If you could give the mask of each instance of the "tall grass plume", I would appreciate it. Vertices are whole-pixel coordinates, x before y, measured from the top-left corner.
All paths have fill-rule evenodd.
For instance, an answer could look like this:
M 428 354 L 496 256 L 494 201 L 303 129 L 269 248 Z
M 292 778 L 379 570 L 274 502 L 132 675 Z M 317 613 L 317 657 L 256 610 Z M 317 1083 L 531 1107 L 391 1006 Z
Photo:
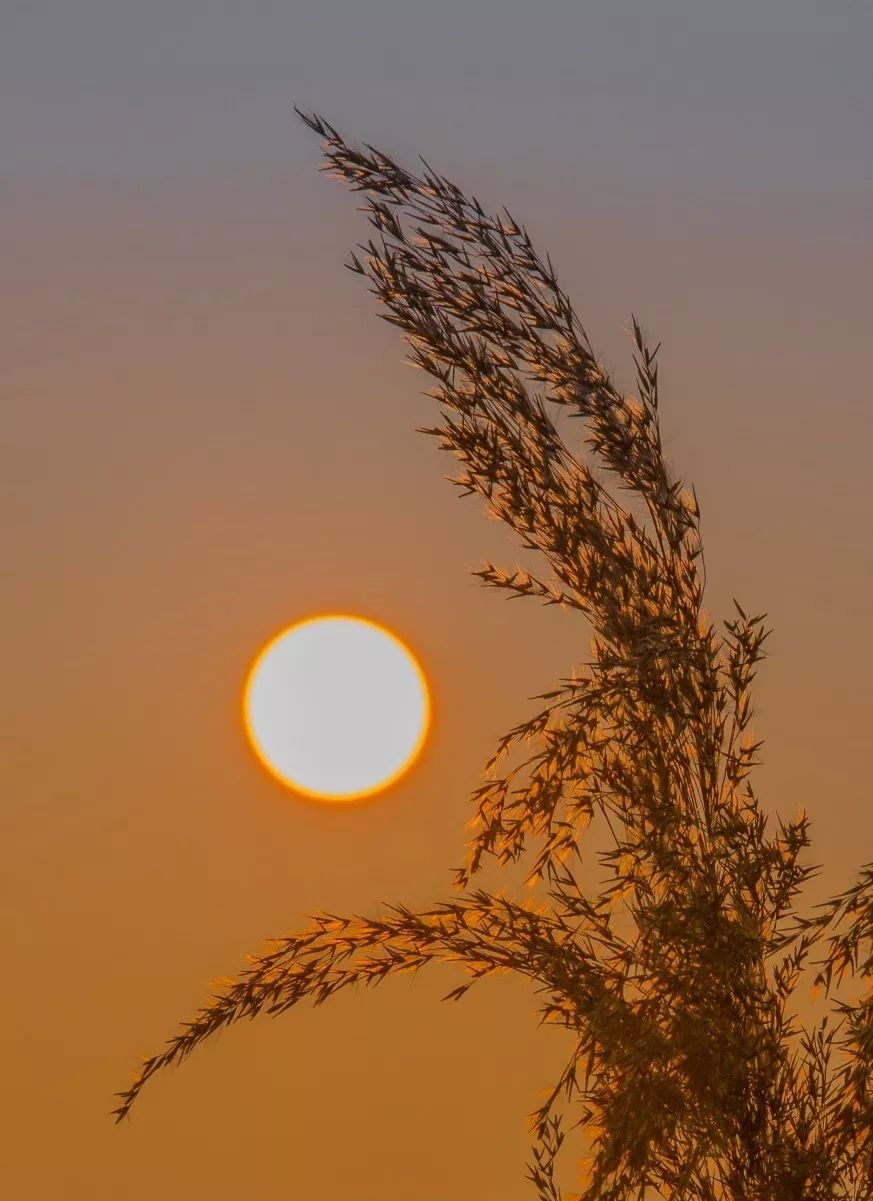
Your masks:
M 873 937 L 873 863 L 863 866 L 853 887 L 800 919 L 791 902 L 817 868 L 800 865 L 810 826 L 805 812 L 770 833 L 749 779 L 761 745 L 751 737 L 751 687 L 769 630 L 739 605 L 720 635 L 702 609 L 705 575 L 697 494 L 672 475 L 662 453 L 657 358 L 633 316 L 637 395 L 619 392 L 599 361 L 551 265 L 507 209 L 493 216 L 425 162 L 415 175 L 372 146 L 354 150 L 322 117 L 297 112 L 324 141 L 325 169 L 367 197 L 364 209 L 378 234 L 350 258 L 411 348 L 410 359 L 432 377 L 441 422 L 426 429 L 460 464 L 452 483 L 481 499 L 543 563 L 542 577 L 485 563 L 476 574 L 486 585 L 577 613 L 591 625 L 591 658 L 539 697 L 541 708 L 502 737 L 476 789 L 466 861 L 454 874 L 455 896 L 421 912 L 390 905 L 379 917 L 316 915 L 305 930 L 274 941 L 143 1066 L 113 1113 L 125 1118 L 146 1081 L 237 1020 L 287 1011 L 306 998 L 318 1006 L 340 990 L 439 962 L 461 963 L 469 978 L 444 999 L 457 999 L 487 974 L 508 969 L 529 979 L 542 999 L 539 1016 L 572 1032 L 573 1052 L 543 1104 L 530 1116 L 534 1142 L 527 1173 L 540 1201 L 565 1201 L 554 1175 L 568 1116 L 589 1135 L 592 1154 L 583 1166 L 581 1201 L 645 1198 L 647 1191 L 698 1201 L 873 1200 L 873 996 L 836 1007 L 842 1020 L 797 1032 L 785 1010 L 811 949 L 833 927 L 815 984 L 828 992 L 845 974 L 870 979 L 873 955 L 858 963 L 860 943 Z M 544 889 L 545 904 L 489 893 L 471 883 L 489 857 L 503 867 L 529 855 L 528 882 Z M 614 880 L 599 896 L 587 897 L 578 873 L 584 832 L 600 817 L 615 844 L 602 858 Z M 556 427 L 557 409 L 581 421 L 580 446 L 569 446 Z M 837 1033 L 845 1027 L 838 1066 L 830 1058 Z M 619 911 L 633 924 L 633 938 L 618 932 Z

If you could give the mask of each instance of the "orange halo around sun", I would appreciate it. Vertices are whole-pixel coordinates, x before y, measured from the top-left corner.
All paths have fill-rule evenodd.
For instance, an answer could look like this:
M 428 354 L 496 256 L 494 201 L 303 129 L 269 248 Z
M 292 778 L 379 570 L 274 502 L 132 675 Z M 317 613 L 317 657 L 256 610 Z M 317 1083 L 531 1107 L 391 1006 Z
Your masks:
M 365 799 L 385 792 L 409 772 L 421 756 L 432 722 L 432 700 L 426 677 L 417 658 L 403 641 L 392 631 L 377 621 L 356 614 L 340 613 L 326 613 L 306 617 L 282 629 L 270 639 L 255 657 L 246 675 L 242 701 L 242 718 L 247 740 L 257 759 L 270 775 L 295 793 L 320 801 L 345 802 Z M 421 715 L 417 738 L 395 770 L 365 787 L 334 791 L 317 788 L 303 783 L 277 764 L 264 747 L 263 733 L 259 734 L 250 711 L 254 683 L 265 663 L 290 636 L 306 627 L 326 622 L 356 623 L 378 632 L 397 650 L 402 652 L 404 666 L 411 668 L 420 692 Z

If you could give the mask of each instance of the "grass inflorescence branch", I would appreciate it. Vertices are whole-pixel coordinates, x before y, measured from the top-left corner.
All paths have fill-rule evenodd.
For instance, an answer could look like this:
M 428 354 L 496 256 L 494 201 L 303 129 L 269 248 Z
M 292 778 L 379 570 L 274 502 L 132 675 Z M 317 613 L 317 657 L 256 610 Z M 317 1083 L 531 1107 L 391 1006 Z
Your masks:
M 873 954 L 859 963 L 861 943 L 873 939 L 873 864 L 818 917 L 798 918 L 790 904 L 816 868 L 799 865 L 810 838 L 805 812 L 770 835 L 749 779 L 762 743 L 751 737 L 751 687 L 769 630 L 740 606 L 720 637 L 702 609 L 705 579 L 697 493 L 672 476 L 662 449 L 657 354 L 632 316 L 638 395 L 626 395 L 609 379 L 551 265 L 506 208 L 494 216 L 424 162 L 416 175 L 370 145 L 355 149 L 323 117 L 296 111 L 324 143 L 324 169 L 367 197 L 363 209 L 378 235 L 353 251 L 348 268 L 368 279 L 387 319 L 404 333 L 412 361 L 432 378 L 441 421 L 425 431 L 458 461 L 461 494 L 475 494 L 539 556 L 549 578 L 488 563 L 475 573 L 484 585 L 561 608 L 590 625 L 592 659 L 535 699 L 549 702 L 502 737 L 475 790 L 466 861 L 454 874 L 455 897 L 419 914 L 398 904 L 376 918 L 317 915 L 303 932 L 276 941 L 216 993 L 119 1096 L 116 1118 L 126 1117 L 145 1082 L 239 1019 L 282 1013 L 306 999 L 317 1006 L 348 985 L 371 984 L 432 962 L 459 963 L 470 978 L 445 998 L 459 1000 L 476 981 L 496 972 L 517 972 L 543 997 L 539 1017 L 573 1032 L 575 1051 L 530 1123 L 535 1139 L 528 1174 L 541 1201 L 565 1201 L 554 1175 L 568 1108 L 588 1135 L 592 1152 L 583 1165 L 582 1201 L 644 1198 L 647 1190 L 697 1201 L 873 1201 L 873 1000 L 840 1005 L 840 1025 L 797 1034 L 786 1008 L 810 951 L 829 926 L 837 928 L 815 983 L 830 991 L 834 975 L 873 976 Z M 542 886 L 545 900 L 517 902 L 470 885 L 489 857 L 503 867 L 534 851 L 526 882 Z M 601 858 L 614 880 L 598 897 L 587 897 L 580 876 L 582 836 L 600 816 L 615 843 Z M 580 420 L 583 439 L 572 447 L 557 432 L 557 410 Z M 832 1043 L 844 1025 L 842 1066 L 831 1065 Z M 619 911 L 632 923 L 631 938 L 616 928 Z

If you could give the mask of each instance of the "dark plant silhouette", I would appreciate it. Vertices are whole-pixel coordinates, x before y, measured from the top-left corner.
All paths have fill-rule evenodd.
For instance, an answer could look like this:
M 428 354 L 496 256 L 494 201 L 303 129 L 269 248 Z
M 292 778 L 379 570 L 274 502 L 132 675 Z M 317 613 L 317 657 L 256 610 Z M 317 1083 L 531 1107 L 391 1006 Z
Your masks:
M 621 395 L 602 368 L 553 270 L 508 211 L 494 218 L 426 164 L 416 177 L 373 148 L 352 150 L 326 120 L 297 112 L 326 142 L 324 167 L 367 195 L 365 210 L 379 233 L 348 266 L 365 276 L 412 348 L 411 359 L 434 378 L 443 423 L 429 430 L 461 463 L 457 486 L 480 497 L 543 559 L 551 579 L 486 565 L 477 574 L 484 583 L 581 613 L 593 628 L 592 659 L 541 698 L 545 707 L 502 738 L 473 796 L 476 812 L 466 865 L 455 873 L 456 898 L 419 914 L 399 904 L 377 918 L 318 916 L 304 932 L 276 940 L 143 1067 L 114 1112 L 124 1118 L 146 1080 L 237 1019 L 284 1012 L 306 997 L 318 1005 L 339 990 L 438 961 L 462 963 L 471 979 L 447 995 L 458 999 L 476 980 L 499 969 L 522 973 L 544 996 L 540 1014 L 573 1032 L 576 1048 L 546 1102 L 531 1117 L 535 1140 L 529 1174 L 542 1201 L 561 1201 L 554 1173 L 565 1111 L 573 1104 L 592 1146 L 581 1199 L 644 1197 L 648 1188 L 674 1198 L 791 1201 L 873 1197 L 873 1108 L 869 1088 L 873 1043 L 873 997 L 837 1007 L 845 1016 L 828 1032 L 826 1019 L 799 1040 L 785 1009 L 811 947 L 831 923 L 839 925 L 815 982 L 830 992 L 833 975 L 873 975 L 873 956 L 858 964 L 860 942 L 873 936 L 873 863 L 862 868 L 854 887 L 822 906 L 821 916 L 799 919 L 790 902 L 816 868 L 798 866 L 809 839 L 805 812 L 771 837 L 748 778 L 761 742 L 752 742 L 750 688 L 768 631 L 740 607 L 721 638 L 702 612 L 702 551 L 696 495 L 671 476 L 661 451 L 657 360 L 633 317 L 638 397 Z M 504 866 L 536 847 L 528 883 L 543 883 L 547 900 L 539 905 L 469 888 L 486 854 Z M 597 812 L 605 819 L 616 847 L 603 855 L 616 881 L 596 899 L 588 899 L 574 872 L 582 836 Z M 630 498 L 627 508 L 559 436 L 548 404 L 583 419 L 594 460 Z M 829 1062 L 836 1030 L 848 1023 L 840 1069 Z M 617 903 L 634 924 L 634 939 L 621 936 L 614 921 Z M 535 749 L 510 769 L 500 764 L 527 744 Z

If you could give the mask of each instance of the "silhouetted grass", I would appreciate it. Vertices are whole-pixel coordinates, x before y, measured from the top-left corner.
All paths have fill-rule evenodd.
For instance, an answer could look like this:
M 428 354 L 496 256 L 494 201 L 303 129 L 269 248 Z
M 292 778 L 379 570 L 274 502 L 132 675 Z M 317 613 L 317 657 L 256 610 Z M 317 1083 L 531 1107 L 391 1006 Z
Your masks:
M 428 432 L 461 463 L 455 485 L 477 495 L 543 559 L 548 580 L 486 564 L 477 574 L 485 584 L 583 614 L 593 629 L 592 658 L 540 698 L 545 706 L 502 738 L 473 796 L 476 809 L 466 863 L 454 876 L 462 895 L 421 913 L 396 905 L 380 918 L 316 916 L 306 931 L 275 941 L 143 1067 L 114 1112 L 120 1121 L 152 1074 L 181 1060 L 214 1032 L 244 1017 L 282 1013 L 306 997 L 319 1004 L 341 989 L 439 961 L 462 963 L 471 979 L 447 995 L 457 1000 L 479 978 L 500 969 L 523 973 L 544 996 L 540 1019 L 561 1023 L 576 1035 L 576 1048 L 547 1100 L 531 1117 L 535 1141 L 528 1173 L 542 1201 L 561 1201 L 553 1167 L 563 1139 L 562 1114 L 572 1106 L 596 1149 L 584 1166 L 582 1199 L 644 1197 L 647 1187 L 672 1197 L 786 1201 L 873 1197 L 873 1107 L 868 1088 L 873 1047 L 873 998 L 838 1007 L 848 1025 L 841 1068 L 829 1063 L 836 1030 L 803 1030 L 800 1056 L 786 1008 L 810 949 L 832 923 L 839 926 L 815 982 L 830 991 L 833 975 L 870 975 L 873 957 L 858 965 L 859 945 L 873 933 L 873 863 L 817 917 L 799 919 L 790 901 L 816 869 L 798 865 L 809 838 L 805 812 L 771 837 L 748 778 L 761 744 L 750 737 L 750 689 L 768 632 L 739 606 L 720 637 L 703 612 L 703 561 L 696 494 L 671 477 L 661 452 L 657 360 L 633 317 L 638 397 L 622 395 L 607 377 L 552 269 L 508 211 L 494 218 L 428 166 L 416 177 L 370 146 L 355 151 L 322 118 L 297 113 L 325 142 L 325 168 L 368 196 L 364 209 L 379 233 L 348 266 L 364 276 L 412 348 L 410 359 L 435 379 L 442 422 Z M 536 849 L 528 883 L 542 881 L 549 900 L 540 906 L 468 888 L 486 855 L 506 866 L 532 846 Z M 573 871 L 583 834 L 598 812 L 607 823 L 616 847 L 603 855 L 616 882 L 591 901 Z M 640 506 L 637 518 L 559 435 L 549 404 L 582 420 L 593 462 Z M 620 936 L 613 923 L 617 905 L 634 920 L 634 940 Z M 527 745 L 532 750 L 510 769 L 501 763 Z

